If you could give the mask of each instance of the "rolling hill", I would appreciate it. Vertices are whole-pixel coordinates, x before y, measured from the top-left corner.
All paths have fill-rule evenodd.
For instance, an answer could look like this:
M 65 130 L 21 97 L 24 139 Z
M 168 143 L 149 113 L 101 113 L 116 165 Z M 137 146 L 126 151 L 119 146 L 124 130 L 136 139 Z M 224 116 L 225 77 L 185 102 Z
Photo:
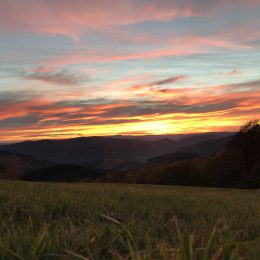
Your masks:
M 0 151 L 0 179 L 19 179 L 24 173 L 38 169 L 47 167 L 54 164 L 52 162 L 41 160 L 36 160 L 34 157 L 21 154 L 17 154 L 6 151 Z
M 165 137 L 151 141 L 147 141 L 135 138 L 130 139 L 114 137 L 85 137 L 61 140 L 50 140 L 30 141 L 0 146 L 0 150 L 18 154 L 22 154 L 33 157 L 40 161 L 45 160 L 54 162 L 57 164 L 77 164 L 85 166 L 91 163 L 96 166 L 100 163 L 101 168 L 108 167 L 110 169 L 114 167 L 121 168 L 120 163 L 124 168 L 127 163 L 129 167 L 137 167 L 132 163 L 142 163 L 152 158 L 165 155 L 169 158 L 169 154 L 174 153 L 173 157 L 177 158 L 176 151 L 181 152 L 178 156 L 180 160 L 184 159 L 189 156 L 186 152 L 205 156 L 220 152 L 223 150 L 228 140 L 230 140 L 231 136 L 224 136 L 228 133 L 208 133 L 196 135 L 177 141 Z M 103 160 L 102 162 L 98 162 L 98 160 Z
M 233 135 L 229 135 L 231 136 L 221 137 L 223 138 L 212 139 L 197 143 L 193 145 L 186 146 L 180 149 L 181 152 L 188 152 L 195 153 L 206 156 L 209 155 L 213 155 L 221 152 L 224 151 L 229 140 L 230 141 L 233 137 Z
M 214 139 L 217 135 L 212 134 L 210 135 L 200 135 L 191 137 L 178 142 L 182 148 L 178 149 L 174 152 L 158 156 L 151 158 L 147 161 L 146 165 L 154 166 L 167 165 L 172 164 L 178 162 L 196 159 L 200 159 L 223 152 L 225 149 L 228 142 L 232 137 L 233 135 L 223 137 Z M 190 143 L 192 145 L 186 145 Z
M 178 151 L 176 152 L 175 152 L 167 154 L 160 156 L 154 157 L 150 159 L 147 161 L 147 165 L 154 166 L 158 166 L 172 164 L 176 162 L 184 161 L 189 160 L 200 158 L 202 158 L 202 156 L 201 155 L 197 153 L 187 152 L 182 152 Z
M 171 152 L 178 148 L 177 142 L 169 139 L 164 139 L 153 141 L 145 141 L 137 139 L 124 139 L 105 137 L 88 137 L 84 138 L 79 138 L 63 140 L 52 140 L 30 141 L 23 142 L 9 145 L 1 146 L 0 150 L 4 150 L 16 153 L 21 153 L 41 159 L 53 161 L 57 163 L 69 163 L 85 165 L 87 163 L 101 158 L 122 160 L 127 161 L 139 161 L 137 162 L 145 161 L 150 158 L 156 156 Z

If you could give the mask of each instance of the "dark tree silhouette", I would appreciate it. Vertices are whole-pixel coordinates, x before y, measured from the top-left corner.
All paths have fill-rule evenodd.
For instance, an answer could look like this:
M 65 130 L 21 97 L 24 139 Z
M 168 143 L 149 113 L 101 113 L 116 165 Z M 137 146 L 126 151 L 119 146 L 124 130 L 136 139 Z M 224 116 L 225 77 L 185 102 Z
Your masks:
M 260 159 L 260 127 L 259 120 L 252 120 L 247 123 L 243 126 L 242 126 L 240 130 L 229 143 L 228 146 L 228 150 L 237 156 L 238 164 L 239 164 L 243 167 L 246 172 L 247 175 L 251 175 L 253 171 L 255 166 L 256 166 Z

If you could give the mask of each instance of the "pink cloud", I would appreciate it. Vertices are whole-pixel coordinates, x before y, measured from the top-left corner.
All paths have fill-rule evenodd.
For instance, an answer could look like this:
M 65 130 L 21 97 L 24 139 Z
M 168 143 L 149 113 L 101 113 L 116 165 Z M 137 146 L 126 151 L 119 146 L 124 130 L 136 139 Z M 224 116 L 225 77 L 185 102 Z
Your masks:
M 102 28 L 111 27 L 115 25 L 126 25 L 138 23 L 146 21 L 165 21 L 180 17 L 203 15 L 219 10 L 234 7 L 233 2 L 221 0 L 219 1 L 209 1 L 205 2 L 185 0 L 186 1 L 168 0 L 161 1 L 153 0 L 149 1 L 129 0 L 120 1 L 110 0 L 101 0 L 97 1 L 93 0 L 76 0 L 78 1 L 68 0 L 47 1 L 43 0 L 1 0 L 0 19 L 0 29 L 5 30 L 41 32 L 51 34 L 66 35 L 77 41 L 81 32 L 87 28 Z M 259 5 L 259 0 L 237 0 L 236 5 L 246 6 L 251 5 Z
M 255 105 L 260 99 L 260 93 L 259 91 L 260 81 L 254 81 L 238 84 L 231 84 L 202 87 L 197 86 L 191 87 L 166 87 L 162 88 L 158 87 L 144 87 L 150 84 L 144 85 L 140 84 L 132 87 L 129 89 L 133 96 L 134 92 L 138 97 L 140 97 L 163 101 L 172 100 L 179 101 L 183 104 L 190 105 L 195 105 L 213 103 L 211 104 L 218 103 L 223 101 L 227 102 L 231 102 L 235 100 L 250 100 L 250 103 L 253 99 Z
M 79 33 L 87 28 L 101 28 L 110 27 L 114 25 L 125 25 L 152 20 L 169 20 L 177 16 L 188 16 L 193 15 L 193 11 L 187 6 L 181 6 L 175 5 L 175 8 L 168 8 L 168 6 L 162 5 L 155 1 L 148 4 L 141 4 L 134 0 L 117 1 L 111 0 L 102 0 L 98 1 L 90 0 L 87 1 L 81 0 L 74 1 L 70 0 L 55 1 L 51 2 L 42 0 L 1 0 L 0 19 L 0 30 L 31 31 L 41 32 L 53 34 L 67 35 L 77 41 Z
M 125 52 L 119 51 L 94 51 L 90 50 L 86 51 L 77 51 L 65 54 L 59 57 L 45 60 L 43 60 L 39 63 L 47 63 L 48 66 L 61 67 L 68 65 L 85 63 L 88 62 L 107 62 L 124 61 L 137 60 L 158 59 L 166 57 L 177 56 L 183 56 L 197 54 L 210 53 L 210 47 L 217 47 L 231 49 L 252 49 L 249 45 L 231 40 L 225 39 L 220 37 L 205 37 L 193 35 L 180 35 L 176 38 L 167 40 L 168 46 L 160 47 L 156 49 L 145 51 L 138 51 L 134 52 L 125 50 Z M 153 39 L 151 35 L 146 37 L 138 40 L 139 42 L 143 40 L 152 43 L 156 43 L 159 47 L 161 40 L 157 39 Z M 130 35 L 124 34 L 123 38 L 124 37 L 128 37 Z M 173 47 L 168 47 L 170 45 Z M 167 38 L 171 38 L 170 36 Z M 75 37 L 75 41 L 77 40 Z
M 237 76 L 242 75 L 240 74 L 242 73 L 237 70 L 233 70 L 227 73 L 228 76 Z
M 41 63 L 46 63 L 50 66 L 59 67 L 75 64 L 79 64 L 89 62 L 110 62 L 119 61 L 136 60 L 157 59 L 165 57 L 176 56 L 182 56 L 202 53 L 206 52 L 198 48 L 191 48 L 177 47 L 170 49 L 159 49 L 141 52 L 129 53 L 118 53 L 113 54 L 109 53 L 94 52 L 80 53 L 72 53 L 66 54 L 58 58 L 42 60 Z
M 38 29 L 39 34 L 40 33 L 43 33 L 51 35 L 62 35 L 70 38 L 76 43 L 78 43 L 80 39 L 79 34 L 80 36 L 80 32 L 76 32 L 74 29 L 59 27 L 45 27 L 43 28 Z

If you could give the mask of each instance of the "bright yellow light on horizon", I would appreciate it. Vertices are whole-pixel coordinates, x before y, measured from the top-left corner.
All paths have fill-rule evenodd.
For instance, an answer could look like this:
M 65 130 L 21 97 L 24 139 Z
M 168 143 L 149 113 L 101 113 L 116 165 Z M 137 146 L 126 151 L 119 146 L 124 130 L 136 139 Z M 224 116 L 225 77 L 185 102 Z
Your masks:
M 144 132 L 151 133 L 156 135 L 161 134 L 167 134 L 171 132 L 173 132 L 172 129 L 172 124 L 168 123 L 165 119 L 165 121 L 153 121 L 143 122 L 133 125 L 132 124 L 131 130 L 134 132 Z

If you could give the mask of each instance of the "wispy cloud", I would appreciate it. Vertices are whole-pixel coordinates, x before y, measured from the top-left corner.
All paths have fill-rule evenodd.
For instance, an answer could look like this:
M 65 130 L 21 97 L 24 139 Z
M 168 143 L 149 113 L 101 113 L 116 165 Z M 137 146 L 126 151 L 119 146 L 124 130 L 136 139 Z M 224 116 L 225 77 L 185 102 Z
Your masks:
M 75 72 L 70 72 L 66 70 L 57 70 L 49 68 L 43 67 L 35 67 L 37 68 L 29 69 L 20 69 L 16 72 L 18 76 L 30 80 L 37 80 L 52 84 L 61 85 L 78 85 L 83 84 L 89 80 L 89 76 L 81 73 Z
M 186 79 L 187 77 L 188 76 L 180 75 L 178 76 L 171 77 L 164 79 L 160 80 L 151 82 L 150 83 L 146 83 L 138 85 L 130 86 L 129 89 L 136 90 L 143 89 L 149 87 L 160 86 L 169 84 L 178 82 Z
M 194 10 L 187 5 L 181 5 L 174 3 L 170 9 L 168 1 L 162 4 L 155 1 L 141 3 L 135 0 L 120 1 L 116 3 L 112 0 L 104 0 L 98 1 L 90 0 L 86 1 L 82 0 L 73 1 L 71 0 L 50 2 L 42 0 L 30 1 L 30 8 L 28 8 L 28 0 L 20 0 L 19 2 L 12 0 L 1 0 L 0 23 L 3 29 L 8 28 L 14 30 L 27 28 L 32 31 L 44 32 L 44 33 L 68 35 L 74 39 L 78 33 L 86 28 L 100 28 L 109 27 L 117 24 L 122 25 L 132 24 L 154 20 L 169 20 L 175 17 L 182 16 L 190 16 L 194 15 Z
M 229 76 L 237 76 L 242 75 L 240 74 L 242 73 L 237 70 L 233 70 L 231 71 L 230 71 L 226 74 Z
M 66 34 L 70 37 L 74 38 L 76 32 L 87 27 L 98 28 L 106 27 L 114 25 L 123 25 L 140 23 L 146 21 L 166 21 L 178 17 L 186 17 L 204 15 L 227 9 L 234 8 L 233 2 L 221 0 L 219 1 L 172 1 L 168 0 L 160 1 L 153 0 L 149 1 L 130 0 L 120 1 L 115 4 L 114 0 L 102 0 L 98 1 L 90 0 L 86 1 L 82 0 L 72 1 L 74 0 L 62 0 L 53 2 L 41 0 L 34 1 L 22 0 L 18 1 L 12 0 L 1 0 L 0 22 L 1 28 L 18 29 L 24 28 L 32 29 L 48 33 Z M 255 0 L 237 0 L 236 5 L 241 7 L 250 6 L 255 6 L 259 5 L 259 1 Z M 29 2 L 30 8 L 27 7 Z
M 149 84 L 149 86 L 164 85 L 177 82 L 183 80 L 187 78 L 186 76 L 181 76 L 183 75 L 179 76 L 171 77 L 169 78 L 153 82 Z

